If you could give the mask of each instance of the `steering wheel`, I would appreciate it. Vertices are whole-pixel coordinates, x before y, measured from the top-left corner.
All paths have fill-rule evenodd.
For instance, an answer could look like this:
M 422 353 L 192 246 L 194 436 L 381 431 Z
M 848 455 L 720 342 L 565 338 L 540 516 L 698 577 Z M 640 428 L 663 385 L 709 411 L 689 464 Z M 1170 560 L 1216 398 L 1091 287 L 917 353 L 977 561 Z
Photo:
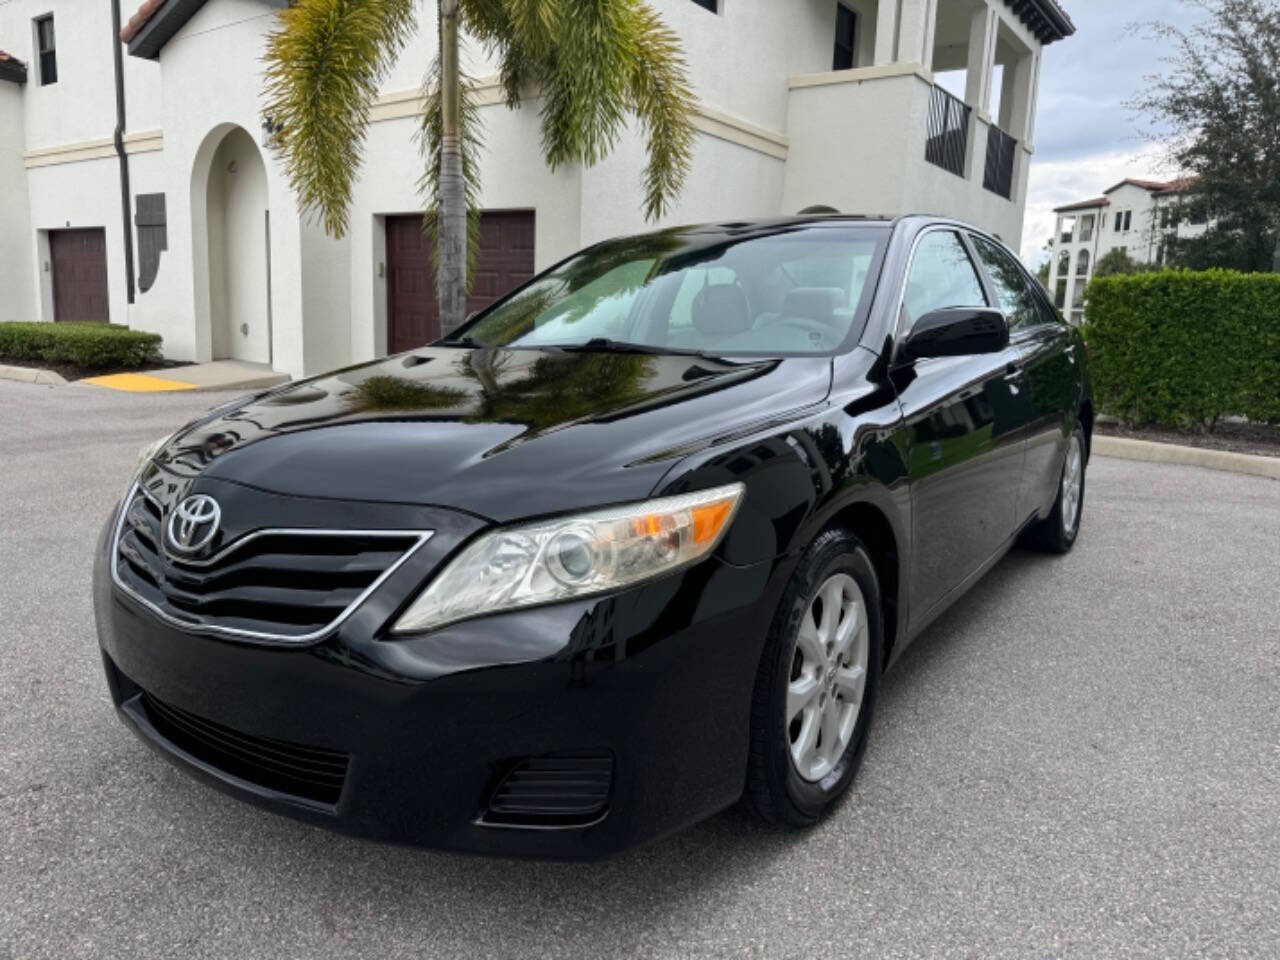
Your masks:
M 815 334 L 818 338 L 818 346 L 827 347 L 829 337 L 833 332 L 830 326 L 819 321 L 801 317 L 784 317 L 777 322 L 781 326 L 785 326 L 804 331 L 809 334 L 811 339 Z

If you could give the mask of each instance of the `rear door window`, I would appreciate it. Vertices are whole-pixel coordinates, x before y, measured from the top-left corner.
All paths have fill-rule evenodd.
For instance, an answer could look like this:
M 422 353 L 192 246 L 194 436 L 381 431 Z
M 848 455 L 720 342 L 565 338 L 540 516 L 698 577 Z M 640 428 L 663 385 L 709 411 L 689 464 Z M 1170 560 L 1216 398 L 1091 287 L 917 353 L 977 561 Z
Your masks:
M 983 237 L 971 236 L 973 242 L 996 293 L 1000 308 L 1005 313 L 1011 332 L 1039 324 L 1044 320 L 1040 300 L 1018 263 L 1007 253 Z

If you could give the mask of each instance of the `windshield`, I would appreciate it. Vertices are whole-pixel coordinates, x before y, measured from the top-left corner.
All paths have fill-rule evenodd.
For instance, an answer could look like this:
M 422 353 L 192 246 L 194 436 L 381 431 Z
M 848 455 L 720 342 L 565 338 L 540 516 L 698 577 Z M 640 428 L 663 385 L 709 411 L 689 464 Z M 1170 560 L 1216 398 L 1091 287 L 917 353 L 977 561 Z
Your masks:
M 740 233 L 672 231 L 607 242 L 579 254 L 539 277 L 441 342 L 511 347 L 643 348 L 655 352 L 692 352 L 714 354 L 811 355 L 829 353 L 845 342 L 856 324 L 860 333 L 887 229 L 875 226 L 821 227 L 799 225 Z

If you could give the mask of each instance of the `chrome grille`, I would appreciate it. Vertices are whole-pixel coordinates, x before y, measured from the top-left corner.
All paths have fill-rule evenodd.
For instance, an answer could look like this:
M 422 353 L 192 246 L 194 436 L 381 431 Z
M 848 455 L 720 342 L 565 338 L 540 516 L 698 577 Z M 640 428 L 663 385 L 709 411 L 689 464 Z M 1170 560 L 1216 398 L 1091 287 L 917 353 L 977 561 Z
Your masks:
M 309 643 L 334 629 L 431 534 L 419 531 L 272 529 L 254 531 L 232 542 L 207 559 L 173 557 L 163 546 L 164 513 L 159 503 L 137 488 L 128 497 L 117 527 L 111 569 L 116 584 L 162 618 L 180 626 L 260 642 Z

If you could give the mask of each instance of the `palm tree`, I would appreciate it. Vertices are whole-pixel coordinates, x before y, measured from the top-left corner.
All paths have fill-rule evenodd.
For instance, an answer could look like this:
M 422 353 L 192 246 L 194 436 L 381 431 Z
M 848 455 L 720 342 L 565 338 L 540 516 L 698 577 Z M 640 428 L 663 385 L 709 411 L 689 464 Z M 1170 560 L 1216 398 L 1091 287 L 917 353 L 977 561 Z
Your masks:
M 427 209 L 423 227 L 436 236 L 438 289 L 442 329 L 453 330 L 464 319 L 468 259 L 474 256 L 478 235 L 478 159 L 482 142 L 472 83 L 459 67 L 459 30 L 476 38 L 497 59 L 508 108 L 516 108 L 531 91 L 541 97 L 542 153 L 552 169 L 573 161 L 591 166 L 611 151 L 630 116 L 636 118 L 645 137 L 648 161 L 643 176 L 645 217 L 654 221 L 666 211 L 685 180 L 692 152 L 694 103 L 678 38 L 642 0 L 437 0 L 440 51 L 427 70 L 423 92 L 426 106 L 417 140 L 425 163 L 420 185 Z M 279 25 L 269 38 L 266 56 L 266 114 L 273 123 L 289 180 L 305 213 L 317 215 L 329 235 L 341 236 L 347 228 L 352 184 L 360 165 L 370 106 L 385 75 L 416 27 L 415 0 L 299 0 L 279 13 Z

